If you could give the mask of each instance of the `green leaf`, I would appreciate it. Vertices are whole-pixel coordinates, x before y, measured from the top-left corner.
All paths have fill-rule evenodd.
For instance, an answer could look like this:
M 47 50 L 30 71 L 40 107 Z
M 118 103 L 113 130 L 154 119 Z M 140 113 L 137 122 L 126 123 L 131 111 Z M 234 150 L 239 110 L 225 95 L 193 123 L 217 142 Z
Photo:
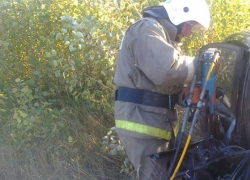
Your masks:
M 90 59 L 93 60 L 94 60 L 95 56 L 94 55 L 90 55 Z M 100 62 L 99 61 L 95 61 L 96 64 Z
M 14 93 L 16 93 L 18 91 L 17 88 L 13 88 L 12 91 Z
M 56 70 L 55 75 L 57 77 L 61 76 L 60 75 L 60 70 Z
M 128 164 L 130 162 L 127 156 L 124 161 L 125 164 Z
M 26 86 L 20 90 L 22 91 L 20 92 L 27 93 L 28 91 L 28 87 Z
M 67 30 L 63 28 L 62 30 L 64 34 L 67 33 Z
M 57 67 L 58 65 L 57 61 L 55 60 L 53 60 L 52 63 L 54 67 Z
M 18 117 L 18 115 L 16 111 L 15 110 L 13 117 L 13 119 L 17 119 Z
M 73 139 L 70 135 L 68 138 L 68 142 L 71 143 L 73 142 Z
M 117 155 L 117 149 L 113 149 L 111 150 L 110 151 L 110 155 Z
M 56 38 L 56 40 L 62 38 L 62 34 L 61 33 L 57 33 Z
M 77 33 L 76 31 L 76 34 L 78 38 L 82 38 L 83 36 L 83 34 L 82 33 L 78 31 Z
M 9 42 L 4 42 L 4 46 L 7 47 L 9 46 Z
M 19 123 L 16 125 L 18 129 L 21 129 L 22 128 L 22 124 Z
M 121 145 L 118 145 L 117 147 L 117 151 L 119 151 L 123 150 Z
M 48 96 L 49 94 L 47 91 L 43 91 L 43 96 Z
M 116 130 L 116 127 L 112 127 L 111 130 L 114 131 Z
M 20 116 L 24 118 L 28 116 L 25 112 L 19 111 Z
M 33 116 L 30 117 L 30 122 L 34 122 L 35 121 L 35 117 Z
M 53 56 L 52 53 L 46 53 L 46 57 L 49 58 L 51 58 Z
M 35 84 L 35 80 L 33 79 L 31 79 L 27 82 L 32 86 L 36 85 Z
M 5 103 L 1 98 L 0 100 L 0 104 L 5 105 Z
M 40 76 L 41 74 L 41 72 L 37 70 L 33 72 L 34 74 Z
M 28 124 L 27 120 L 24 120 L 23 123 L 25 126 L 28 125 Z
M 103 141 L 102 144 L 104 145 L 108 145 L 110 143 L 107 141 Z
M 106 75 L 107 74 L 103 71 L 101 71 L 101 75 L 102 73 L 105 77 Z
M 58 53 L 54 50 L 51 51 L 51 52 L 53 56 L 56 56 L 57 54 Z
M 101 139 L 105 140 L 108 140 L 108 136 L 105 136 Z
M 109 146 L 108 147 L 112 149 L 113 149 L 117 146 L 114 144 L 109 144 Z
M 71 92 L 73 91 L 73 87 L 71 86 L 69 86 L 70 93 Z
M 65 41 L 65 45 L 67 45 L 67 47 L 70 43 L 70 41 Z
M 16 118 L 17 122 L 17 123 L 21 123 L 21 121 L 20 117 L 18 117 Z
M 69 46 L 69 51 L 72 52 L 76 50 L 76 49 L 71 43 Z
M 20 78 L 16 78 L 15 81 L 16 82 L 20 82 Z

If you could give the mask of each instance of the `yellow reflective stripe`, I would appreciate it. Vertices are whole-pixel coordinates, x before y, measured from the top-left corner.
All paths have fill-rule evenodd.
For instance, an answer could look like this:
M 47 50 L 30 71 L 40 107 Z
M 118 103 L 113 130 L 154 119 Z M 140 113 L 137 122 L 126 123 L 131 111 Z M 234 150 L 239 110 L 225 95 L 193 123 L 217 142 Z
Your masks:
M 177 122 L 177 123 L 174 128 L 174 133 L 175 137 L 176 137 L 179 131 L 180 126 L 179 128 L 180 125 L 179 124 L 179 119 Z
M 172 133 L 162 129 L 146 125 L 141 124 L 128 121 L 124 120 L 118 120 L 116 119 L 115 121 L 117 129 L 118 128 L 124 129 L 130 131 L 131 131 L 148 135 L 164 139 L 169 140 L 170 140 L 171 136 Z M 177 123 L 176 128 L 175 126 L 174 130 L 175 136 L 178 132 L 179 128 L 179 123 Z

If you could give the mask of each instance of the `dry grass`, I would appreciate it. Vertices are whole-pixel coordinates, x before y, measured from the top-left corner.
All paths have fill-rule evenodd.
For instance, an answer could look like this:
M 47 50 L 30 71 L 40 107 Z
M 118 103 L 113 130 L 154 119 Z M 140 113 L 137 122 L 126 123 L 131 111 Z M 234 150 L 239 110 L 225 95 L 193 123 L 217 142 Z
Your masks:
M 199 121 L 198 121 L 195 126 L 194 129 L 194 130 L 192 138 L 193 141 L 199 140 L 201 138 L 201 134 L 202 134 L 200 130 L 200 126 Z M 181 108 L 180 106 L 177 106 L 175 107 L 178 113 L 178 118 L 180 122 L 180 126 L 181 128 L 184 119 L 185 109 Z M 185 129 L 185 133 L 188 134 L 189 134 L 189 131 L 191 126 L 191 122 L 187 122 Z
M 65 113 L 60 118 L 60 122 L 64 122 L 64 126 L 60 128 L 56 131 L 52 131 L 45 139 L 40 138 L 29 143 L 22 141 L 15 141 L 8 129 L 2 128 L 0 127 L 1 136 L 0 141 L 0 179 L 3 180 L 119 180 L 126 180 L 130 179 L 125 173 L 121 174 L 120 169 L 125 157 L 117 156 L 110 156 L 103 152 L 101 152 L 101 147 L 102 137 L 105 136 L 108 130 L 101 122 L 109 124 L 111 121 L 108 116 L 91 112 L 86 108 L 84 103 L 78 103 L 68 100 L 61 105 L 65 108 Z M 1 116 L 1 123 L 3 120 L 7 121 L 12 118 L 11 115 L 6 115 L 5 117 Z M 69 143 L 68 136 L 72 137 L 73 141 Z
M 64 152 L 64 154 L 55 153 L 49 152 L 45 149 L 50 145 L 45 143 L 43 147 L 34 146 L 29 148 L 27 147 L 19 147 L 19 149 L 14 149 L 12 145 L 8 145 L 3 143 L 2 142 L 0 150 L 0 179 L 3 180 L 86 180 L 105 180 L 130 179 L 127 175 L 119 173 L 122 162 L 123 164 L 124 157 L 112 156 L 107 155 L 97 150 L 93 150 L 92 152 L 85 152 L 85 155 L 76 155 L 69 152 Z
M 102 122 L 109 124 L 112 122 L 112 118 L 91 112 L 84 108 L 84 104 L 77 103 L 77 104 L 67 101 L 67 104 L 63 104 L 63 106 L 66 110 L 67 113 L 60 119 L 65 123 L 65 127 L 61 129 L 53 135 L 50 135 L 44 139 L 28 144 L 20 142 L 14 142 L 8 131 L 2 128 L 1 133 L 2 137 L 0 142 L 0 179 L 3 180 L 86 180 L 129 180 L 132 178 L 124 173 L 119 173 L 125 157 L 119 156 L 111 156 L 101 151 L 101 145 L 102 137 L 106 135 L 108 129 L 104 127 Z M 180 120 L 183 121 L 184 110 L 177 107 Z M 69 144 L 68 140 L 69 135 L 75 140 Z M 195 133 L 199 134 L 197 127 Z M 187 130 L 190 126 L 190 123 L 188 123 Z M 8 119 L 8 117 L 4 117 L 3 118 Z

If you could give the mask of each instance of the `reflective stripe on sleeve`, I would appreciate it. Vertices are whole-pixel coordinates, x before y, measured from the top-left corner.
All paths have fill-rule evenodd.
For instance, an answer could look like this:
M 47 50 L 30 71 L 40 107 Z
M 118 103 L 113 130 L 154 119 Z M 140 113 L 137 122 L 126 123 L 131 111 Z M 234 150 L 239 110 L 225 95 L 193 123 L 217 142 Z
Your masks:
M 171 135 L 172 133 L 162 129 L 146 125 L 141 124 L 128 121 L 124 120 L 117 120 L 117 119 L 115 120 L 116 126 L 117 128 L 124 129 L 130 131 L 137 132 L 135 133 L 140 133 L 156 137 L 164 139 L 169 140 L 171 139 Z M 179 128 L 179 124 L 178 122 L 174 129 L 175 136 L 177 135 Z

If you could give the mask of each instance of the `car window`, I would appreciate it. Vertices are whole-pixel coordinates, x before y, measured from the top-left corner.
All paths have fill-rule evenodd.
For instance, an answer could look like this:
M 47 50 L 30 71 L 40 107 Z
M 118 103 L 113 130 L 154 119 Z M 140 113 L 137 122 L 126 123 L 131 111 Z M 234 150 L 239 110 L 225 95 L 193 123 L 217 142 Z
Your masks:
M 229 105 L 234 104 L 236 104 L 237 98 L 237 89 L 240 87 L 237 87 L 239 79 L 236 78 L 240 77 L 238 73 L 241 73 L 241 66 L 240 68 L 243 56 L 243 48 L 235 45 L 219 43 L 214 43 L 216 44 L 210 44 L 206 46 L 205 46 L 200 50 L 207 50 L 213 48 L 217 49 L 221 52 L 220 59 L 220 67 L 219 71 L 217 75 L 216 86 L 220 87 L 224 90 L 225 94 L 225 99 L 227 99 L 229 103 Z M 234 113 L 235 111 L 235 107 L 233 107 Z

